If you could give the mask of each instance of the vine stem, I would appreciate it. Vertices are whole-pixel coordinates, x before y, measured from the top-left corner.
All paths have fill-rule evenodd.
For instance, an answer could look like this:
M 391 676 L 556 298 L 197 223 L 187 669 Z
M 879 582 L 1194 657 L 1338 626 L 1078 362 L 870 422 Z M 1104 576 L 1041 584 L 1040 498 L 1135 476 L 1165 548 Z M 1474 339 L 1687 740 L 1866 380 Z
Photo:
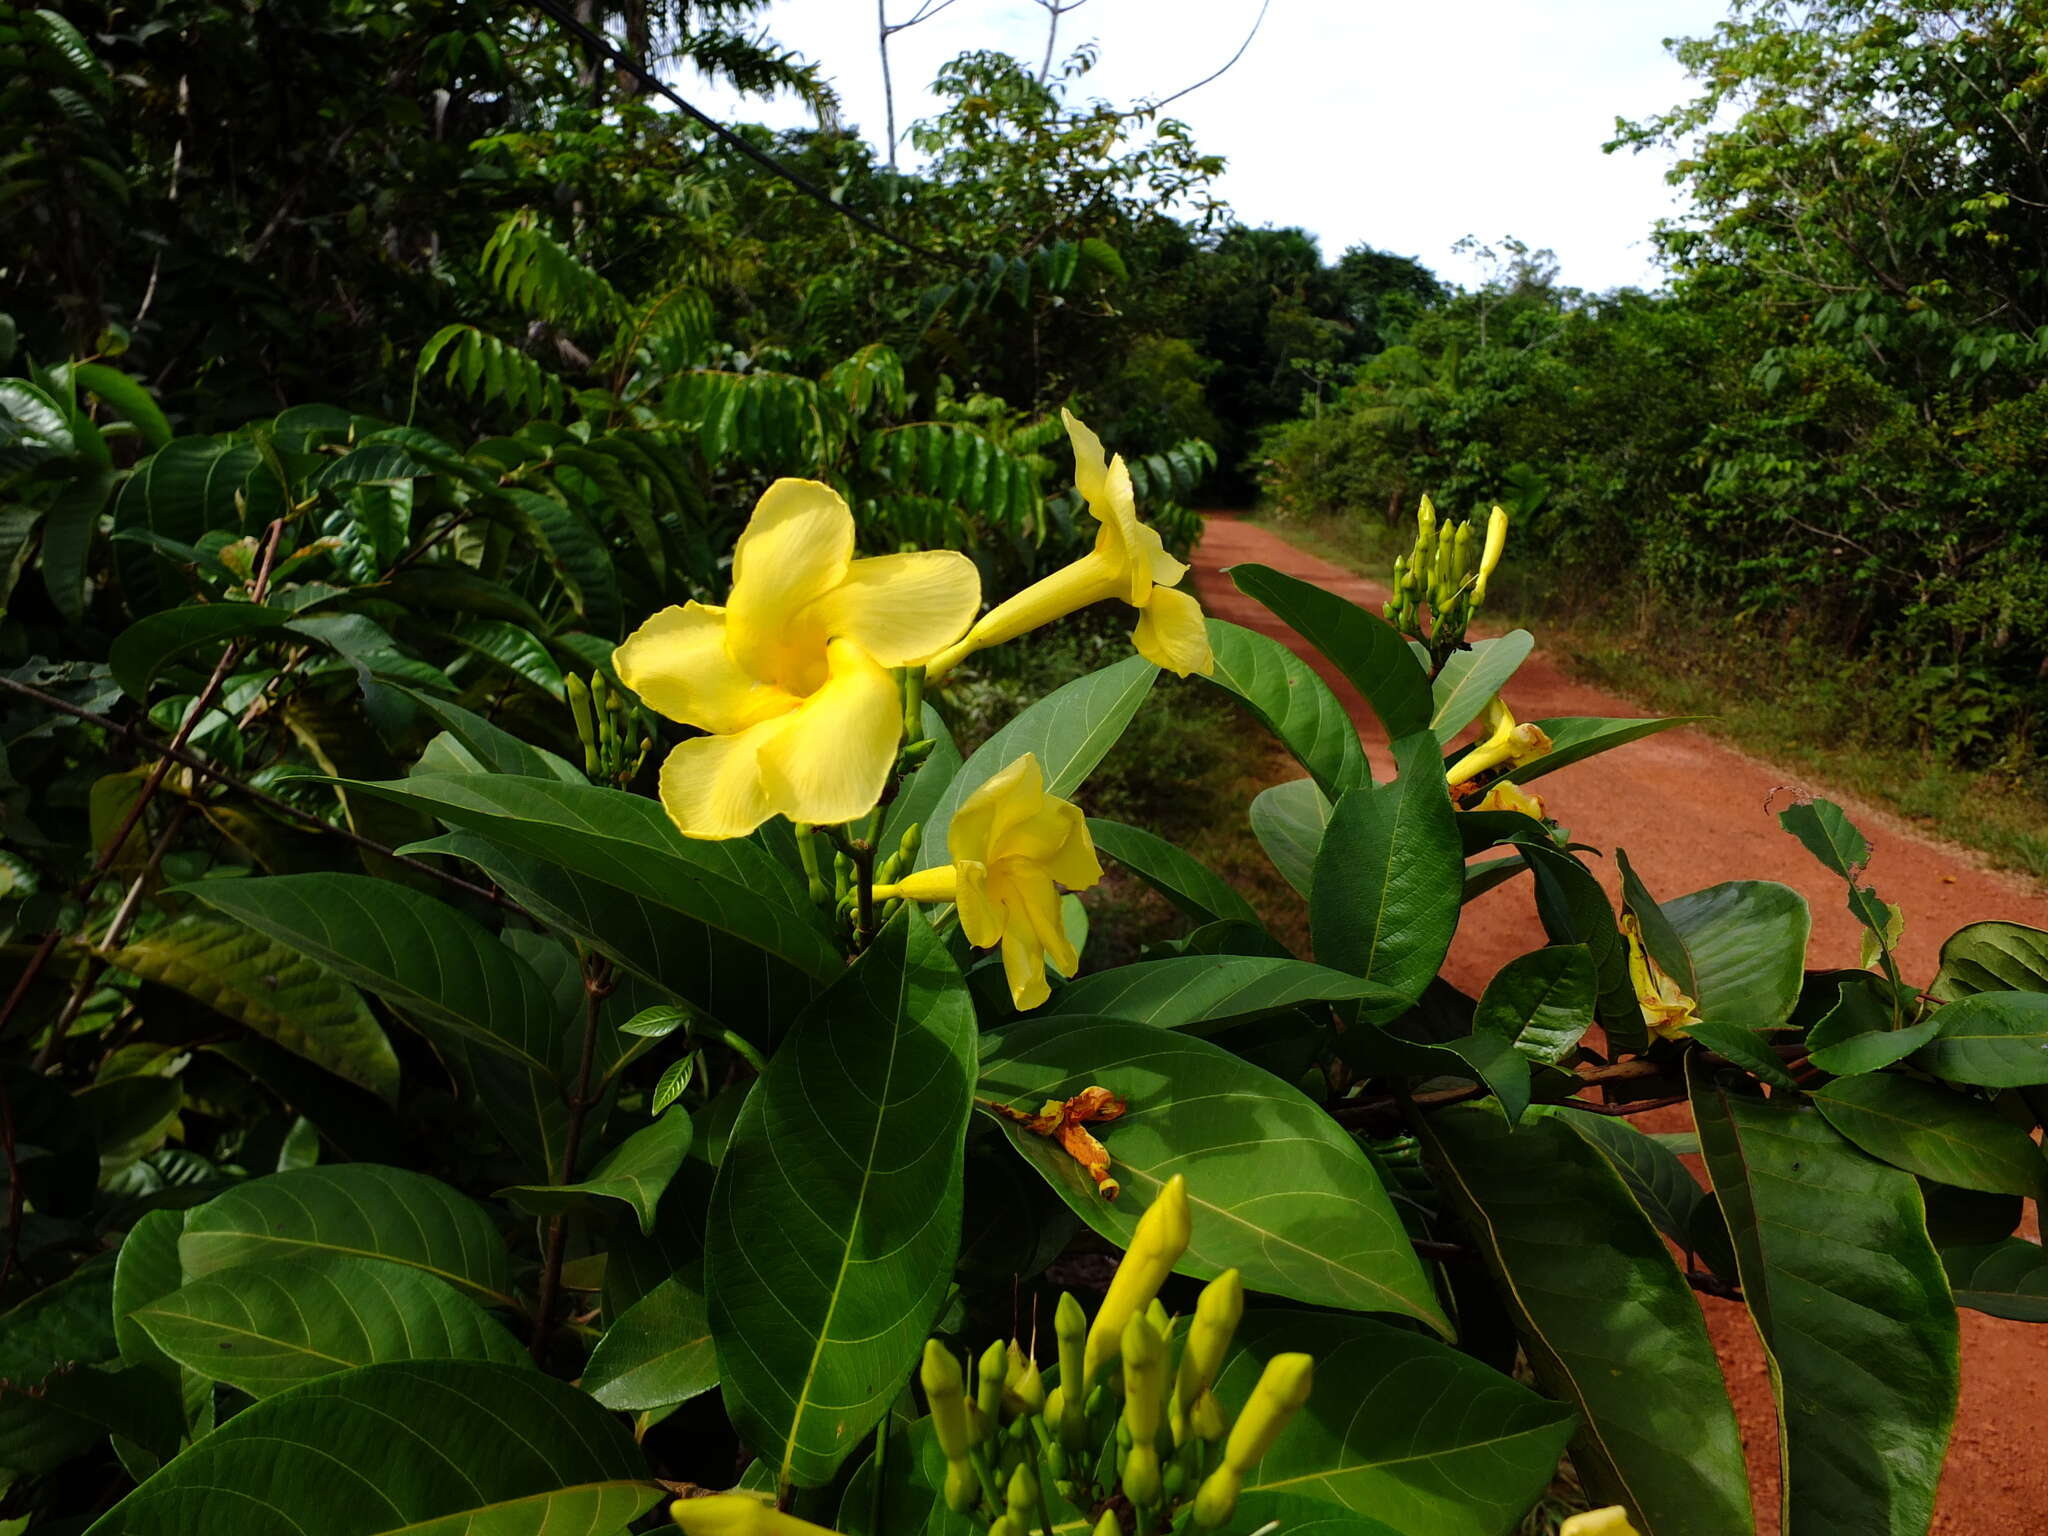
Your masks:
M 602 956 L 586 955 L 583 970 L 586 1008 L 577 1079 L 573 1095 L 566 1101 L 569 1113 L 558 1185 L 573 1184 L 586 1116 L 592 1102 L 590 1089 L 602 1003 L 614 988 L 609 963 Z M 542 1362 L 550 1334 L 551 1316 L 559 1290 L 566 1248 L 567 1214 L 559 1211 L 550 1217 L 529 1350 L 538 1364 Z

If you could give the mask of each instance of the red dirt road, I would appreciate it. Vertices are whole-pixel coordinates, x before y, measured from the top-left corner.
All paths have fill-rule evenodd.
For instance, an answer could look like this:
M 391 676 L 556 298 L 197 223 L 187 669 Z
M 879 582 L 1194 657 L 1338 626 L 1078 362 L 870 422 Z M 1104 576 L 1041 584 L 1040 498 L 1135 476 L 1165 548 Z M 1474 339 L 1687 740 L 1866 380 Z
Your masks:
M 1846 908 L 1844 887 L 1780 829 L 1764 802 L 1774 788 L 1797 782 L 1791 775 L 1689 729 L 1660 734 L 1545 778 L 1537 785 L 1551 815 L 1590 845 L 1625 849 L 1651 893 L 1670 897 L 1735 878 L 1780 880 L 1805 895 L 1814 913 L 1809 965 L 1855 966 L 1861 930 Z M 1960 1412 L 1932 1528 L 1940 1536 L 2039 1536 L 2048 1518 L 2048 1328 L 2003 1321 L 1962 1311 L 1963 1377 Z M 1837 796 L 1875 850 L 1868 878 L 1906 917 L 1900 960 L 1909 979 L 1931 978 L 1942 939 L 1964 922 L 1996 917 L 2048 928 L 2048 895 L 1849 797 Z M 1378 772 L 1385 770 L 1384 734 L 1357 694 L 1328 663 L 1233 586 L 1223 572 L 1238 563 L 1264 563 L 1379 611 L 1388 590 L 1293 547 L 1263 527 L 1214 515 L 1193 558 L 1197 590 L 1209 614 L 1287 640 L 1316 667 L 1357 719 Z M 1736 1407 L 1756 1493 L 1759 1536 L 1779 1536 L 1775 1414 L 1761 1350 L 1744 1311 L 1734 1303 L 1701 1299 Z M 1449 980 L 1475 994 L 1506 961 L 1545 942 L 1525 880 L 1482 896 L 1469 910 L 1445 967 Z M 1505 691 L 1519 720 L 1573 715 L 1638 716 L 1648 711 L 1567 677 L 1540 647 Z M 1643 1118 L 1649 1129 L 1685 1129 L 1690 1123 L 1681 1107 Z M 1607 860 L 1590 860 L 1613 895 L 1619 882 Z

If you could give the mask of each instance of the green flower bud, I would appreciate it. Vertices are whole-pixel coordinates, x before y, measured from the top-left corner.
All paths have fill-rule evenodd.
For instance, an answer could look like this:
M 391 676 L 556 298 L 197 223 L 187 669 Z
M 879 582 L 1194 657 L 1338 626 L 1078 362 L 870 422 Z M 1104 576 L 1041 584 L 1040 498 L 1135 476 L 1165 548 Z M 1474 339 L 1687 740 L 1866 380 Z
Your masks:
M 1189 1413 L 1214 1383 L 1243 1314 L 1244 1288 L 1240 1271 L 1231 1268 L 1205 1286 L 1197 1303 L 1175 1383 L 1173 1418 L 1176 1445 L 1186 1438 Z
M 1000 1423 L 1008 1361 L 1008 1345 L 1002 1340 L 990 1344 L 978 1360 L 976 1387 L 976 1405 L 992 1430 Z
M 1117 1514 L 1112 1510 L 1105 1510 L 1090 1536 L 1123 1536 L 1122 1530 Z
M 1157 1441 L 1161 1427 L 1167 1382 L 1167 1354 L 1164 1340 L 1150 1319 L 1135 1316 L 1127 1325 L 1121 1342 L 1125 1393 L 1123 1420 L 1131 1441 L 1123 1463 L 1123 1486 L 1126 1496 L 1137 1506 L 1157 1505 L 1163 1492 Z
M 1080 1380 L 1083 1390 L 1093 1384 L 1102 1368 L 1116 1359 L 1127 1323 L 1147 1307 L 1185 1251 L 1191 1236 L 1191 1219 L 1184 1175 L 1175 1174 L 1139 1220 L 1087 1337 Z
M 927 1340 L 920 1368 L 920 1380 L 928 1402 L 935 1436 L 948 1463 L 965 1460 L 971 1444 L 963 1377 L 959 1362 L 952 1352 L 936 1340 Z
M 598 738 L 592 713 L 589 689 L 580 676 L 572 673 L 565 677 L 565 688 L 577 735 L 583 747 L 586 776 L 596 777 L 598 771 Z

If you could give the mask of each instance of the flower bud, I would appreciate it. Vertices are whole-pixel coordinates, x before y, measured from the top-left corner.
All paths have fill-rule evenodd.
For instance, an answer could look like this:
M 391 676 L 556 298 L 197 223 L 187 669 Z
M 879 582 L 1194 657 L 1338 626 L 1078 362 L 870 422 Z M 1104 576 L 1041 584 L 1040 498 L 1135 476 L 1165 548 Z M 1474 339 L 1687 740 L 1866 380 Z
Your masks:
M 1473 593 L 1473 602 L 1475 607 L 1485 599 L 1491 575 L 1498 565 L 1503 553 L 1508 532 L 1509 518 L 1504 508 L 1497 505 L 1490 511 L 1485 540 Z
M 1114 1510 L 1105 1510 L 1090 1536 L 1123 1536 L 1122 1529 L 1117 1515 Z
M 1560 1528 L 1558 1536 L 1641 1536 L 1628 1519 L 1625 1506 L 1615 1505 L 1574 1515 L 1565 1520 Z
M 991 1432 L 1001 1423 L 1003 1391 L 1008 1365 L 1008 1345 L 1003 1341 L 993 1341 L 978 1359 L 975 1404 Z
M 837 1536 L 827 1529 L 774 1509 L 773 1505 L 749 1494 L 730 1493 L 674 1501 L 669 1509 L 672 1517 L 685 1536 Z
M 1313 1361 L 1303 1353 L 1285 1353 L 1271 1357 L 1224 1444 L 1223 1465 L 1242 1476 L 1263 1458 L 1294 1415 L 1307 1401 L 1313 1384 Z
M 1137 1224 L 1129 1246 L 1113 1278 L 1085 1342 L 1081 1389 L 1091 1387 L 1102 1368 L 1117 1359 L 1125 1327 L 1146 1308 L 1184 1253 L 1191 1236 L 1191 1219 L 1184 1176 L 1176 1174 L 1163 1188 Z
M 1160 1464 L 1157 1446 L 1167 1383 L 1167 1358 L 1165 1342 L 1153 1324 L 1143 1316 L 1130 1319 L 1121 1342 L 1125 1395 L 1123 1422 L 1129 1432 L 1130 1445 L 1123 1464 L 1123 1486 L 1126 1496 L 1137 1506 L 1157 1505 L 1162 1491 Z
M 1198 1299 L 1181 1359 L 1175 1386 L 1173 1418 L 1176 1445 L 1186 1438 L 1188 1413 L 1214 1383 L 1244 1310 L 1244 1289 L 1240 1271 L 1231 1268 L 1208 1284 Z
M 927 1340 L 920 1369 L 920 1378 L 928 1403 L 935 1435 L 948 1464 L 964 1460 L 968 1456 L 971 1440 L 962 1372 L 957 1357 L 937 1340 Z

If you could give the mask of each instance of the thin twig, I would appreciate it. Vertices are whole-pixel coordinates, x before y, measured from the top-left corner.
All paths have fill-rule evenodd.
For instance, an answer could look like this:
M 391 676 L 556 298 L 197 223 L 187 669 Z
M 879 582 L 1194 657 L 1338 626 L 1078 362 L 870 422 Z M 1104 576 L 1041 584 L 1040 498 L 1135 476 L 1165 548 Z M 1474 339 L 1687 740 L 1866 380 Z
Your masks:
M 609 963 L 602 956 L 590 955 L 585 958 L 583 979 L 587 1002 L 577 1081 L 567 1104 L 569 1113 L 558 1184 L 573 1184 L 586 1114 L 592 1102 L 590 1089 L 602 1004 L 614 988 Z M 550 1218 L 530 1346 L 535 1362 L 543 1361 L 549 1337 L 551 1315 L 559 1290 L 566 1245 L 567 1213 L 558 1211 Z

